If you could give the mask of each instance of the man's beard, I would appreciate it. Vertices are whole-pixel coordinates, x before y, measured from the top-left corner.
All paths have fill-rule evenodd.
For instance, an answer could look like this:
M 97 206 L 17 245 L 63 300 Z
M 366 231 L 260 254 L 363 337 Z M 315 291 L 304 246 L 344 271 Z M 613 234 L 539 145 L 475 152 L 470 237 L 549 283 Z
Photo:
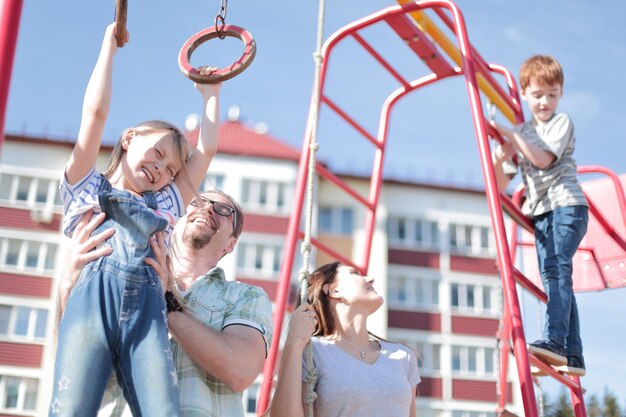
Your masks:
M 183 233 L 182 240 L 184 244 L 191 246 L 194 250 L 198 250 L 203 248 L 207 246 L 210 242 L 213 236 L 213 234 L 200 231 L 195 231 L 188 227 L 185 227 Z

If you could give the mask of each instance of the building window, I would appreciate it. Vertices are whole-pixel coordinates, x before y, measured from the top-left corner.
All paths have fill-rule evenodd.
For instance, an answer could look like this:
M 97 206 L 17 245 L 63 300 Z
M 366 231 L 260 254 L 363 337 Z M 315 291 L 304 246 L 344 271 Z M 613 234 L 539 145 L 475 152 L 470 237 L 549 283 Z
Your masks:
M 454 307 L 458 307 L 460 306 L 459 295 L 459 285 L 457 284 L 452 284 L 451 287 L 451 305 Z
M 457 372 L 461 371 L 461 351 L 459 347 L 454 347 L 452 350 L 452 370 Z
M 276 185 L 277 189 L 277 207 L 281 210 L 285 208 L 286 200 L 286 192 L 287 188 L 286 184 L 282 183 L 279 183 Z
M 259 274 L 274 277 L 280 270 L 280 266 L 282 259 L 282 246 L 263 244 L 258 244 L 242 243 L 238 245 L 237 254 L 237 267 L 243 271 L 254 274 Z
M 439 281 L 431 279 L 417 279 L 416 282 L 416 288 L 415 292 L 416 300 L 416 306 L 427 307 L 433 307 L 439 305 Z
M 9 270 L 27 272 L 47 274 L 53 274 L 55 269 L 55 262 L 58 245 L 53 243 L 17 239 L 0 237 L 0 266 Z
M 291 202 L 290 195 L 292 187 L 287 183 L 272 181 L 255 180 L 249 179 L 244 179 L 242 185 L 242 203 L 245 209 L 252 210 L 271 211 L 278 211 L 283 212 L 287 210 L 288 206 Z
M 472 255 L 480 255 L 485 256 L 495 254 L 495 247 L 490 235 L 490 228 L 483 226 L 472 225 L 466 224 L 450 223 L 449 228 L 449 243 L 452 251 L 458 253 Z
M 21 306 L 0 305 L 0 335 L 9 336 L 13 338 L 21 338 L 31 340 L 43 340 L 46 336 L 46 327 L 48 316 L 48 310 Z
M 473 373 L 477 372 L 477 349 L 474 347 L 468 347 L 467 350 L 468 351 L 467 356 L 467 368 L 468 372 Z
M 354 227 L 353 212 L 352 208 L 330 207 L 319 207 L 319 231 L 322 233 L 341 235 L 352 235 Z
M 486 374 L 495 374 L 495 365 L 499 359 L 496 355 L 496 349 L 492 348 L 484 348 L 484 369 Z
M 406 219 L 401 217 L 389 217 L 388 222 L 388 235 L 390 240 L 400 242 L 404 242 L 406 239 Z
M 480 245 L 482 250 L 488 251 L 490 248 L 490 232 L 489 234 L 490 229 L 487 227 L 481 227 L 479 228 L 480 234 Z
M 482 289 L 482 293 L 483 309 L 486 311 L 491 311 L 492 309 L 492 304 L 493 306 L 492 300 L 493 292 L 491 287 L 483 287 Z
M 25 207 L 48 208 L 50 209 L 56 205 L 59 209 L 61 205 L 60 199 L 58 194 L 59 180 L 46 177 L 38 177 L 30 175 L 19 175 L 6 172 L 0 172 L 0 201 L 7 202 L 12 205 Z
M 439 279 L 427 278 L 419 276 L 397 275 L 390 275 L 388 281 L 388 295 L 390 305 L 394 307 L 411 308 L 422 308 L 431 309 L 439 305 Z
M 451 306 L 464 313 L 470 313 L 481 314 L 485 313 L 494 314 L 499 314 L 494 308 L 493 298 L 497 295 L 498 289 L 490 286 L 483 286 L 470 284 L 450 283 L 450 290 Z
M 439 226 L 437 222 L 431 221 L 430 223 L 429 221 L 430 229 L 430 236 L 433 247 L 438 247 L 440 239 L 439 238 L 440 233 L 439 232 Z
M 414 237 L 415 242 L 420 243 L 424 242 L 423 241 L 423 222 L 420 220 L 416 220 L 415 222 Z
M 438 371 L 441 369 L 440 360 L 440 355 L 441 345 L 423 342 L 417 342 L 415 345 L 415 349 L 418 356 L 418 366 L 422 374 L 429 374 L 433 371 Z
M 495 376 L 495 364 L 497 359 L 494 348 L 466 346 L 452 346 L 452 369 L 455 373 L 473 376 Z
M 402 305 L 406 303 L 407 293 L 406 295 L 407 287 L 406 277 L 397 277 L 389 280 L 388 287 L 388 293 L 389 303 L 392 304 Z
M 223 190 L 225 178 L 225 175 L 212 173 L 206 175 L 202 186 L 201 190 L 207 191 L 214 190 Z
M 474 294 L 475 286 L 473 285 L 466 285 L 466 307 L 471 309 L 474 308 L 475 304 L 474 299 Z
M 454 250 L 458 250 L 458 243 L 457 238 L 458 240 L 457 229 L 458 225 L 451 223 L 449 229 L 449 238 L 450 248 Z
M 432 358 L 431 365 L 433 370 L 440 370 L 441 368 L 441 358 L 440 360 L 441 345 L 437 344 L 433 344 L 432 347 Z
M 0 375 L 0 403 L 3 411 L 32 411 L 36 409 L 36 402 L 38 387 L 38 380 L 31 378 L 24 378 L 12 376 Z
M 389 240 L 394 243 L 412 247 L 434 249 L 438 247 L 439 241 L 439 230 L 437 222 L 424 219 L 410 219 L 402 217 L 390 216 L 387 223 L 387 229 Z
M 268 198 L 267 193 L 268 195 L 268 183 L 264 181 L 260 181 L 258 184 L 258 202 L 260 206 L 266 206 L 267 204 Z

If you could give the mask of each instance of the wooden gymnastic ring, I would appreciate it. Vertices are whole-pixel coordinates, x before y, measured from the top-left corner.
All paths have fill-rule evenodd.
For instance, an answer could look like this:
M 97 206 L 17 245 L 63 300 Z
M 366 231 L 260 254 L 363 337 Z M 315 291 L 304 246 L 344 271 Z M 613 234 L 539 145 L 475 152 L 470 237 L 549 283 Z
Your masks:
M 123 47 L 126 42 L 126 33 L 127 11 L 127 0 L 116 0 L 115 20 L 116 22 L 115 35 L 117 42 L 117 47 Z
M 256 42 L 248 31 L 242 28 L 232 25 L 225 25 L 219 30 L 215 27 L 211 27 L 198 32 L 185 42 L 180 51 L 178 60 L 180 69 L 188 78 L 197 83 L 210 84 L 219 83 L 234 77 L 242 72 L 250 65 L 254 58 L 256 53 Z M 227 67 L 221 68 L 217 68 L 208 75 L 200 75 L 197 69 L 191 66 L 190 62 L 190 58 L 194 50 L 201 44 L 211 39 L 220 37 L 220 35 L 238 38 L 244 43 L 244 51 L 241 57 Z

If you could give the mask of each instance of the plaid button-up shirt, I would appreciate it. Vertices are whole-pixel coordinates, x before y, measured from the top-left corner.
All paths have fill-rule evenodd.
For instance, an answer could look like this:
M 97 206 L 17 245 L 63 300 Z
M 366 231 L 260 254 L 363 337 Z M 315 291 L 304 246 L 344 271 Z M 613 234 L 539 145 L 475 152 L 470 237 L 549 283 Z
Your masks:
M 234 281 L 226 281 L 222 268 L 216 267 L 200 278 L 186 291 L 181 293 L 186 302 L 186 307 L 194 314 L 195 318 L 214 330 L 220 331 L 229 325 L 243 325 L 257 329 L 264 338 L 267 350 L 271 342 L 272 332 L 271 324 L 272 316 L 271 303 L 266 293 L 260 288 Z M 180 393 L 181 417 L 213 417 L 224 416 L 235 417 L 244 416 L 242 393 L 233 391 L 224 384 L 200 369 L 172 338 L 170 344 L 177 371 Z M 119 417 L 131 414 L 128 410 L 124 411 L 125 406 L 121 390 L 115 381 L 110 381 L 99 416 Z

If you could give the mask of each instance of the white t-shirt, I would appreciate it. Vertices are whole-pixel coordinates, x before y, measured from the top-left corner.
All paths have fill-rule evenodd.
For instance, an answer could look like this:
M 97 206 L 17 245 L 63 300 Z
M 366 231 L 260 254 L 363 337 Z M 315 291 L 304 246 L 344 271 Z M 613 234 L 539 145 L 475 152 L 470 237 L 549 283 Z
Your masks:
M 409 416 L 414 387 L 421 381 L 418 371 L 416 355 L 411 349 L 401 344 L 382 341 L 378 341 L 381 347 L 377 360 L 371 364 L 366 363 L 351 355 L 335 345 L 333 341 L 314 336 L 311 340 L 313 351 L 313 355 L 317 376 L 315 391 L 318 396 L 314 403 L 314 416 L 319 417 L 388 417 Z M 303 381 L 307 374 L 306 364 L 303 358 Z

